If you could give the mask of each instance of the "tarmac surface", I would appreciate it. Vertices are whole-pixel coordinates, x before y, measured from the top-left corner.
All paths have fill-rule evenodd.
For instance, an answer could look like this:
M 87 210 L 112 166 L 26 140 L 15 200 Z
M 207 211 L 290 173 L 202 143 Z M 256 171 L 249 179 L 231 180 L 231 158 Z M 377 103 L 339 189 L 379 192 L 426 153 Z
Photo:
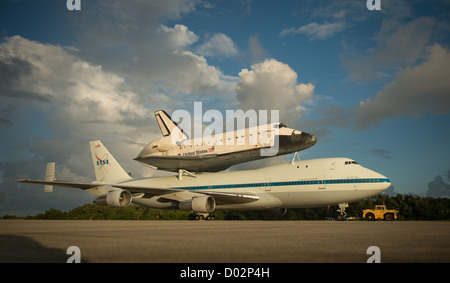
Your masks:
M 0 220 L 0 262 L 66 262 L 73 254 L 67 254 L 67 249 L 72 246 L 78 247 L 81 262 L 129 262 L 174 263 L 292 263 L 309 262 L 364 263 L 373 255 L 379 255 L 380 262 L 450 262 L 450 222 L 425 222 L 417 221 L 374 222 L 352 221 L 343 222 L 331 221 L 102 221 L 96 220 L 70 221 L 48 220 Z M 377 254 L 367 251 L 372 245 L 380 249 Z

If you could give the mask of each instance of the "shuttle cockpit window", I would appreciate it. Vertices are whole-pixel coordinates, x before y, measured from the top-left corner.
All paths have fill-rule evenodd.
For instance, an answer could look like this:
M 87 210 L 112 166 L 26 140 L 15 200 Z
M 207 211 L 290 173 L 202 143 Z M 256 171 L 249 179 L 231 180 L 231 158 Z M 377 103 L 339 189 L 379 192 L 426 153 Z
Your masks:
M 277 123 L 279 124 L 275 124 L 274 127 L 275 128 L 281 128 L 288 127 L 282 123 Z
M 354 161 L 345 161 L 345 165 L 355 164 L 358 165 L 360 164 Z

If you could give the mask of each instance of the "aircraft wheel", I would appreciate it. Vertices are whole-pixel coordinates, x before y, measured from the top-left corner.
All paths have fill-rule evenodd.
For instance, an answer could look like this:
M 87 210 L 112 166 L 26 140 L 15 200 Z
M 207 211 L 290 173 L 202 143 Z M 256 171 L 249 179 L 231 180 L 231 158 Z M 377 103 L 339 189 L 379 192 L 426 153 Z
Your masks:
M 339 221 L 345 221 L 346 219 L 344 215 L 338 214 L 337 219 Z

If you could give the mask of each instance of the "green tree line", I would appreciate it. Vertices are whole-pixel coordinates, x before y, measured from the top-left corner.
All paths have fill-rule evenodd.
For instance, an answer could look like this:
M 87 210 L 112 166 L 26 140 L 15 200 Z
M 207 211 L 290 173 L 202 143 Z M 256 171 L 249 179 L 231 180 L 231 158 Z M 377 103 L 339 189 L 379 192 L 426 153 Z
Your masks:
M 362 217 L 362 209 L 373 208 L 378 204 L 384 204 L 390 209 L 397 209 L 399 212 L 399 220 L 450 220 L 450 199 L 446 198 L 439 198 L 423 197 L 407 194 L 398 194 L 395 196 L 389 196 L 385 194 L 380 194 L 374 197 L 350 204 L 346 211 L 349 217 Z M 126 208 L 115 208 L 91 204 L 87 204 L 65 212 L 55 209 L 50 209 L 44 213 L 38 214 L 34 216 L 22 217 L 26 219 L 44 219 L 67 220 L 187 220 L 190 212 L 174 210 L 151 209 L 136 205 L 132 205 Z M 232 219 L 249 220 L 323 220 L 328 217 L 332 218 L 336 217 L 338 205 L 329 207 L 296 209 L 288 209 L 284 216 L 278 215 L 265 211 L 219 211 L 213 212 L 216 220 Z M 19 217 L 7 215 L 3 215 L 3 219 L 14 219 Z

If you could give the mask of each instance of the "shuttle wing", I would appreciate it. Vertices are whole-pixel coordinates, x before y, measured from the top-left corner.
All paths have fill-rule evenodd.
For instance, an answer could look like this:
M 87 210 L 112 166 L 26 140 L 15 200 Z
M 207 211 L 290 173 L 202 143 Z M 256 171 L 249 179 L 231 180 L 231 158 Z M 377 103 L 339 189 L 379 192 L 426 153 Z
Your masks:
M 156 160 L 175 160 L 173 161 L 182 160 L 199 160 L 213 158 L 217 157 L 219 155 L 225 155 L 223 154 L 206 154 L 204 155 L 184 156 L 162 156 L 164 155 L 158 156 L 151 156 L 151 159 Z M 137 157 L 132 160 L 140 161 L 143 159 L 147 158 L 150 156 L 146 156 L 142 157 Z M 230 153 L 225 153 L 228 154 Z

